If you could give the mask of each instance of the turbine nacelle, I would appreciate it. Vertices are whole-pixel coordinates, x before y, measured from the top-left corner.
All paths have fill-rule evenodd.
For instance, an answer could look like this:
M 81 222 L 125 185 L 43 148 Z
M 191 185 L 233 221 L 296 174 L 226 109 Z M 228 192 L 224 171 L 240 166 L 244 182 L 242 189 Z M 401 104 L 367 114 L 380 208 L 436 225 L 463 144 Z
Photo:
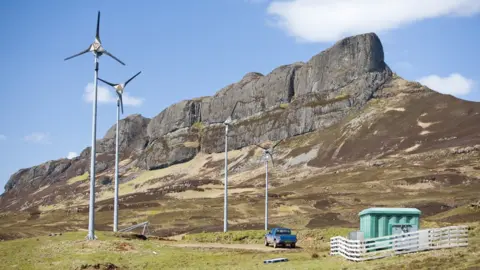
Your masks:
M 116 84 L 109 82 L 100 78 L 97 79 L 109 85 L 114 88 L 117 94 L 118 98 L 118 105 L 119 107 L 120 105 L 122 114 L 123 114 L 123 101 L 122 96 L 124 92 L 124 90 L 128 83 L 131 81 L 141 73 L 141 71 L 140 71 L 129 79 L 124 83 Z
M 101 42 L 96 38 L 94 42 L 90 45 L 90 51 L 95 53 L 100 54 L 104 52 L 105 51 L 103 47 L 102 46 Z
M 272 166 L 273 164 L 274 166 L 273 153 L 274 148 L 278 146 L 283 140 L 281 140 L 279 141 L 269 148 L 264 147 L 260 145 L 256 144 L 255 145 L 260 148 L 263 149 L 263 153 L 264 151 L 262 158 L 267 163 L 270 158 L 272 162 Z
M 233 121 L 231 116 L 227 116 L 229 117 L 222 123 L 225 125 L 231 125 L 232 121 Z
M 270 159 L 274 160 L 273 159 L 273 158 L 270 152 L 268 151 L 264 151 L 263 158 L 264 161 L 268 161 Z
M 125 88 L 124 84 L 118 84 L 112 87 L 116 90 L 117 94 L 118 94 L 122 95 L 124 91 L 124 86 Z

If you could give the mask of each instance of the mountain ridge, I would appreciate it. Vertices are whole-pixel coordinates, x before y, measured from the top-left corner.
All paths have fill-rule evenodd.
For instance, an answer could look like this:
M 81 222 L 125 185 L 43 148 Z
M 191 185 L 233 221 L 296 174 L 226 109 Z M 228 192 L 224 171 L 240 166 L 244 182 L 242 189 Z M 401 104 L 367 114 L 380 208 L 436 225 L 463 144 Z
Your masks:
M 422 211 L 424 221 L 451 224 L 480 220 L 480 211 L 469 207 L 477 202 L 480 188 L 480 126 L 480 104 L 438 93 L 416 82 L 410 82 L 393 73 L 383 59 L 381 43 L 375 34 L 364 34 L 339 41 L 332 47 L 314 56 L 307 62 L 281 66 L 266 75 L 247 73 L 239 81 L 226 86 L 210 96 L 180 101 L 168 107 L 151 119 L 136 114 L 122 119 L 119 200 L 120 228 L 148 220 L 155 235 L 165 236 L 191 232 L 223 230 L 224 126 L 216 122 L 226 118 L 236 100 L 246 102 L 237 108 L 229 135 L 229 229 L 263 229 L 265 169 L 261 160 L 262 150 L 253 144 L 269 145 L 283 139 L 275 150 L 273 166 L 269 166 L 270 223 L 297 229 L 338 226 L 356 227 L 359 211 L 369 207 L 415 207 Z M 89 181 L 88 172 L 90 156 L 88 147 L 76 159 L 52 161 L 16 173 L 9 191 L 0 196 L 0 213 L 4 224 L 0 231 L 0 239 L 8 239 L 58 230 L 63 231 L 84 229 L 88 217 Z M 96 189 L 96 229 L 110 231 L 112 227 L 114 162 L 113 126 L 98 143 Z
M 129 157 L 137 160 L 136 165 L 142 169 L 155 169 L 190 160 L 201 150 L 208 153 L 224 151 L 217 126 L 207 123 L 224 121 L 236 101 L 246 102 L 245 106 L 239 106 L 234 114 L 240 122 L 257 114 L 276 113 L 272 108 L 284 102 L 298 107 L 294 113 L 282 114 L 294 119 L 281 125 L 290 125 L 290 128 L 271 132 L 266 130 L 246 131 L 251 125 L 245 125 L 241 127 L 252 138 L 279 140 L 323 128 L 323 126 L 313 127 L 306 125 L 296 125 L 292 123 L 302 117 L 298 114 L 308 114 L 313 118 L 315 106 L 325 103 L 332 103 L 331 111 L 353 107 L 360 107 L 370 98 L 373 93 L 392 73 L 384 61 L 383 47 L 377 35 L 372 32 L 343 39 L 327 49 L 314 56 L 307 63 L 299 62 L 278 67 L 265 76 L 255 71 L 245 74 L 241 80 L 226 86 L 210 96 L 180 101 L 171 105 L 151 119 L 135 114 L 121 120 L 120 147 L 122 159 Z M 90 146 L 81 152 L 80 156 L 69 161 L 64 159 L 48 161 L 37 166 L 21 169 L 12 175 L 5 186 L 5 193 L 18 186 L 39 188 L 45 178 L 51 178 L 52 182 L 63 180 L 89 172 L 89 164 L 83 160 L 89 158 Z M 114 124 L 102 139 L 97 140 L 97 153 L 98 157 L 97 172 L 99 173 L 112 167 L 112 157 L 114 149 Z M 229 143 L 229 148 L 237 149 L 257 142 L 244 137 Z M 191 127 L 196 123 L 204 123 L 208 126 L 204 131 L 207 135 L 200 139 L 200 133 Z M 364 87 L 359 92 L 348 89 L 349 84 Z M 337 112 L 336 119 L 327 120 L 327 126 L 341 118 L 342 112 Z M 127 141 L 136 145 L 134 150 L 126 147 Z M 335 92 L 339 89 L 347 89 L 341 95 Z M 130 122 L 134 124 L 130 129 L 124 125 Z M 133 137 L 125 141 L 124 136 Z M 141 130 L 140 134 L 136 134 L 136 130 Z M 314 119 L 319 123 L 323 120 Z M 329 109 L 323 109 L 322 114 Z M 310 116 L 303 116 L 304 120 Z M 36 180 L 40 185 L 34 184 Z

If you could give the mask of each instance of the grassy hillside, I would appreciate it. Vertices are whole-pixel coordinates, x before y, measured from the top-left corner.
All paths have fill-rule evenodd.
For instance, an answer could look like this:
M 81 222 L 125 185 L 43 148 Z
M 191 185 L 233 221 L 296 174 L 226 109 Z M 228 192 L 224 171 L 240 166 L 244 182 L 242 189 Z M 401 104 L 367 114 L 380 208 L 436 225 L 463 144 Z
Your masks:
M 477 222 L 470 232 L 469 247 L 411 254 L 367 262 L 357 263 L 349 262 L 340 257 L 328 255 L 327 237 L 333 231 L 304 231 L 298 235 L 305 243 L 295 250 L 287 249 L 271 249 L 261 251 L 245 249 L 194 247 L 188 248 L 180 247 L 184 242 L 195 240 L 205 243 L 209 241 L 216 241 L 218 234 L 189 235 L 186 240 L 170 241 L 154 239 L 144 240 L 128 240 L 116 237 L 109 233 L 98 233 L 99 241 L 84 241 L 85 232 L 66 233 L 58 236 L 46 236 L 8 241 L 0 243 L 0 255 L 3 269 L 320 269 L 378 269 L 474 269 L 474 265 L 480 267 L 480 231 Z M 228 235 L 235 236 L 226 242 L 233 243 L 243 243 L 244 237 L 249 237 L 256 232 L 233 232 Z M 289 262 L 264 265 L 263 260 L 269 259 L 283 257 L 289 258 Z M 304 245 L 309 236 L 314 237 L 319 245 L 315 246 Z

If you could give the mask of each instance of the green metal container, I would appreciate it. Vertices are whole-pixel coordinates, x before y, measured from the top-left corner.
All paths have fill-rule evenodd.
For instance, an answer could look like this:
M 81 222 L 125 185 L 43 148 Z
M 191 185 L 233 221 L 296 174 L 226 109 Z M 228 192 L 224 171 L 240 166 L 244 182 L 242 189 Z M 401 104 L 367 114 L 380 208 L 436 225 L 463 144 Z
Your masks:
M 364 210 L 359 213 L 360 219 L 360 229 L 364 234 L 364 239 L 393 235 L 406 230 L 418 230 L 419 228 L 421 210 L 414 208 L 370 208 Z

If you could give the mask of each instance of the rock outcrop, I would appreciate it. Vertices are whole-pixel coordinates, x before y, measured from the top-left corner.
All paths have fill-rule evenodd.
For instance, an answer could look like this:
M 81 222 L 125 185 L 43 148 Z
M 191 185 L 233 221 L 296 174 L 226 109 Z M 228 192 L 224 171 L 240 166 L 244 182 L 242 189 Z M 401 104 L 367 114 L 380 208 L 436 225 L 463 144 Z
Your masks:
M 34 167 L 19 170 L 11 176 L 9 181 L 5 184 L 5 192 L 13 189 L 19 187 L 27 189 L 36 189 L 45 184 L 52 183 L 50 182 L 60 181 L 67 176 L 63 173 L 72 165 L 72 161 L 67 159 L 62 159 L 54 161 L 49 161 Z
M 120 150 L 123 158 L 128 157 L 136 159 L 136 167 L 149 170 L 161 168 L 192 159 L 200 150 L 207 153 L 224 151 L 224 127 L 218 122 L 223 122 L 230 114 L 237 101 L 241 101 L 236 108 L 233 115 L 234 120 L 229 143 L 229 149 L 236 149 L 266 140 L 278 140 L 330 127 L 344 118 L 350 111 L 362 108 L 381 86 L 392 77 L 392 72 L 385 63 L 382 44 L 376 34 L 369 33 L 343 39 L 328 49 L 313 57 L 306 63 L 296 63 L 279 67 L 266 75 L 258 73 L 248 73 L 239 82 L 231 84 L 220 90 L 213 96 L 181 101 L 167 108 L 150 120 L 139 115 L 133 115 L 122 120 Z M 90 148 L 86 148 L 77 159 L 52 161 L 33 168 L 21 170 L 13 175 L 5 187 L 7 191 L 20 186 L 38 187 L 50 181 L 59 181 L 83 173 L 88 170 Z M 98 141 L 98 170 L 102 171 L 110 168 L 113 163 L 115 126 L 112 126 L 103 139 Z
M 223 126 L 215 123 L 222 122 L 226 119 L 237 101 L 241 101 L 234 111 L 233 135 L 229 140 L 229 149 L 236 149 L 267 140 L 278 140 L 329 127 L 342 119 L 350 110 L 361 108 L 386 81 L 391 78 L 392 72 L 384 61 L 383 47 L 377 35 L 371 33 L 343 39 L 330 48 L 313 57 L 306 63 L 296 63 L 279 67 L 266 76 L 259 73 L 248 73 L 238 82 L 221 89 L 214 96 L 182 101 L 167 108 L 152 120 L 148 127 L 150 143 L 137 165 L 144 169 L 153 169 L 193 158 L 199 150 L 207 153 L 224 151 Z M 184 137 L 189 137 L 188 142 L 198 142 L 200 149 L 184 146 Z M 200 135 L 190 130 L 196 123 L 201 123 L 202 130 Z
M 73 159 L 62 159 L 53 161 L 49 161 L 37 166 L 20 170 L 11 176 L 9 180 L 4 187 L 6 192 L 15 188 L 30 189 L 36 189 L 46 184 L 51 184 L 77 176 L 89 171 L 90 167 L 90 156 L 91 146 L 83 150 L 79 156 Z M 146 128 L 150 120 L 138 114 L 134 114 L 120 120 L 120 144 L 119 146 L 121 157 L 136 157 L 146 146 L 148 142 L 148 138 Z M 107 131 L 103 139 L 97 140 L 97 156 L 96 171 L 99 173 L 113 167 L 114 163 L 115 143 L 115 136 L 116 124 Z
M 139 114 L 134 114 L 120 120 L 119 131 L 119 152 L 124 155 L 128 155 L 132 154 L 137 155 L 141 153 L 148 143 L 147 127 L 151 119 L 143 117 Z M 116 125 L 113 125 L 107 132 L 103 139 L 98 142 L 97 149 L 97 153 L 106 153 L 113 152 L 115 148 L 115 143 Z

